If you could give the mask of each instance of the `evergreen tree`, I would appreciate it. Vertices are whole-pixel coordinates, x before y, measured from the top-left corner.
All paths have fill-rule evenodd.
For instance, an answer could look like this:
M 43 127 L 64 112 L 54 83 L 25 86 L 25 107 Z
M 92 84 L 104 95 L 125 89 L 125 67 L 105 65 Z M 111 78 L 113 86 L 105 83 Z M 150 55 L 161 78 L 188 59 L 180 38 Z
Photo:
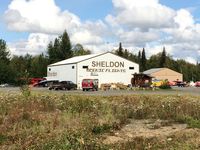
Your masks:
M 144 47 L 142 51 L 141 62 L 141 70 L 140 71 L 142 72 L 146 70 L 146 60 L 147 62 L 146 57 L 145 50 Z
M 130 52 L 129 57 L 128 59 L 134 62 L 137 62 L 137 58 L 138 56 L 132 53 L 131 54 Z
M 24 57 L 24 59 L 25 71 L 29 74 L 30 74 L 31 66 L 32 59 L 32 55 L 31 55 L 27 53 Z
M 28 54 L 24 56 L 13 56 L 10 63 L 10 68 L 11 68 L 15 75 L 13 79 L 15 84 L 18 84 L 23 77 L 24 79 L 24 77 L 26 73 L 29 74 L 31 69 L 31 66 L 32 56 Z
M 160 53 L 159 53 L 155 55 L 152 55 L 147 61 L 147 69 L 156 68 L 160 67 L 159 66 L 159 63 L 158 63 L 160 59 Z
M 62 57 L 63 57 L 60 49 L 60 40 L 57 38 L 55 38 L 53 48 L 53 54 L 54 60 L 53 58 L 53 63 L 63 60 Z
M 117 51 L 116 52 L 117 55 L 123 57 L 123 53 L 124 55 L 123 51 L 122 44 L 120 41 L 119 46 L 119 47 Z
M 0 39 L 0 83 L 7 83 L 11 82 L 13 74 L 12 72 L 11 74 L 12 70 L 11 70 L 9 65 L 10 61 L 10 57 L 9 59 L 10 55 L 9 50 L 7 48 L 6 42 L 4 40 Z
M 8 49 L 7 48 L 6 42 L 4 40 L 0 39 L 0 60 L 5 63 L 8 64 L 10 60 L 10 59 L 9 56 L 10 58 L 10 53 Z
M 138 54 L 137 61 L 140 66 L 141 64 L 141 51 L 139 51 Z
M 166 57 L 166 51 L 164 46 L 163 49 L 160 59 L 160 63 L 159 67 L 163 68 L 164 67 L 166 66 L 166 61 L 167 57 L 166 59 L 167 55 Z
M 67 32 L 65 31 L 67 30 L 65 30 L 61 37 L 60 46 L 60 59 L 63 60 L 69 58 L 70 58 L 74 55 L 73 54 L 71 43 Z
M 55 54 L 55 53 L 52 41 L 48 44 L 47 51 L 47 52 L 49 56 L 49 62 L 50 64 L 54 63 L 55 59 L 56 59 Z
M 46 75 L 47 71 L 46 71 L 48 63 L 48 59 L 43 55 L 45 54 L 39 54 L 41 55 L 34 56 L 31 63 L 31 77 L 46 77 Z
M 125 49 L 123 56 L 124 58 L 128 59 L 129 55 L 129 53 L 127 49 Z
M 48 44 L 47 51 L 49 58 L 50 63 L 54 63 L 65 59 L 71 58 L 73 55 L 73 53 L 70 40 L 68 35 L 66 31 L 66 29 L 63 34 L 58 38 L 55 38 L 54 43 L 51 42 Z

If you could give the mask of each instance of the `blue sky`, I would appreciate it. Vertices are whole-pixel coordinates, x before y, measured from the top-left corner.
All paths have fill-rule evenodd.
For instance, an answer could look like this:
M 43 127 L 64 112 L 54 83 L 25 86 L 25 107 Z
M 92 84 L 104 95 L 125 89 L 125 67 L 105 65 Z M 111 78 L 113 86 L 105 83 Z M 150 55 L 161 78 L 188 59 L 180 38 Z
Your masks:
M 95 20 L 100 18 L 104 18 L 108 13 L 112 11 L 112 1 L 110 0 L 74 0 L 69 2 L 69 0 L 68 1 L 68 2 L 64 4 L 63 1 L 64 0 L 56 0 L 56 3 L 60 6 L 62 10 L 66 10 L 66 9 L 74 13 L 80 17 L 81 19 L 88 20 Z
M 193 63 L 200 60 L 200 0 L 115 0 L 46 0 L 2 0 L 0 7 L 0 37 L 6 41 L 12 54 L 21 55 L 28 53 L 35 55 L 45 51 L 47 44 L 66 29 L 69 33 L 72 44 L 80 43 L 86 48 L 90 49 L 95 53 L 99 52 L 110 51 L 118 47 L 118 43 L 122 42 L 123 46 L 133 52 L 136 52 L 142 48 L 145 47 L 148 56 L 160 52 L 163 46 L 165 46 L 168 53 L 175 58 L 180 58 L 185 59 Z

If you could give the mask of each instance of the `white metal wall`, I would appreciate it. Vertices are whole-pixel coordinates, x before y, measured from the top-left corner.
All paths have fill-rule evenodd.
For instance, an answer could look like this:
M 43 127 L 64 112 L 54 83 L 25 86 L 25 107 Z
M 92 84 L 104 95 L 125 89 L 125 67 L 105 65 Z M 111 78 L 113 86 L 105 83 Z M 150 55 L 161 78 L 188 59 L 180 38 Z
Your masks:
M 47 76 L 48 80 L 52 80 L 67 81 L 71 81 L 75 83 L 77 82 L 76 77 L 77 77 L 76 73 L 77 71 L 77 67 L 76 69 L 77 65 L 75 64 L 68 64 L 68 65 L 52 66 L 47 68 Z
M 137 64 L 120 57 L 115 55 L 111 53 L 105 53 L 105 54 L 86 60 L 83 61 L 77 64 L 77 70 L 78 68 L 77 77 L 77 82 L 78 88 L 81 88 L 81 84 L 82 80 L 86 78 L 99 79 L 99 86 L 103 83 L 116 83 L 120 82 L 127 85 L 131 83 L 132 74 L 137 73 L 139 73 L 139 65 Z M 112 65 L 115 61 L 117 65 L 115 66 L 110 66 L 111 61 L 112 62 Z M 101 63 L 103 64 L 97 65 L 95 64 L 100 62 Z M 83 66 L 88 66 L 88 70 L 87 68 L 83 68 Z M 121 65 L 118 66 L 119 62 L 120 63 L 124 64 L 120 66 Z M 134 69 L 130 69 L 129 67 L 134 67 Z

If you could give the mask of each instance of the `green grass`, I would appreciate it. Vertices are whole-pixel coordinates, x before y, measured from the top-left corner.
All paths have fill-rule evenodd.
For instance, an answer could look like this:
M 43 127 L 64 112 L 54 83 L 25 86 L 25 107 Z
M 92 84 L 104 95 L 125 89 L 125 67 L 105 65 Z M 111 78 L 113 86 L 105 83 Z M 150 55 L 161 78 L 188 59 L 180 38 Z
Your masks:
M 183 96 L 173 95 L 169 96 L 165 95 L 144 95 L 104 96 L 97 96 L 54 94 L 31 93 L 27 95 L 25 91 L 20 94 L 0 94 L 0 149 L 57 149 L 113 149 L 123 149 L 123 147 L 130 149 L 147 147 L 150 142 L 150 145 L 165 148 L 172 144 L 167 142 L 159 144 L 159 139 L 151 139 L 153 140 L 139 138 L 131 141 L 114 145 L 106 145 L 102 143 L 105 134 L 110 134 L 114 131 L 120 130 L 123 126 L 127 124 L 131 118 L 136 119 L 167 119 L 179 122 L 187 123 L 192 128 L 200 128 L 200 97 Z M 185 143 L 180 139 L 178 143 L 173 143 L 175 147 L 180 147 L 181 143 Z M 189 142 L 188 147 L 192 146 Z

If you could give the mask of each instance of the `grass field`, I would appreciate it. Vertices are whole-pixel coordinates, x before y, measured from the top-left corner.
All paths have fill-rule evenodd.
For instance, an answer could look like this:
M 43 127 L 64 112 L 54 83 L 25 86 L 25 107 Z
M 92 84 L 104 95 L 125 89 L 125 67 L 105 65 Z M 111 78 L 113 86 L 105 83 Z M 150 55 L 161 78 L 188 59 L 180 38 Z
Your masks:
M 0 94 L 0 149 L 30 149 L 47 150 L 52 149 L 57 150 L 76 149 L 120 149 L 200 149 L 200 134 L 199 130 L 200 126 L 200 97 L 196 96 L 178 96 L 173 95 L 169 96 L 165 95 L 150 95 L 106 96 L 98 96 L 54 94 L 31 93 L 25 90 L 18 94 Z M 157 122 L 161 122 L 159 126 L 154 125 L 153 128 L 151 126 L 152 135 L 148 136 L 135 136 L 127 138 L 127 136 L 123 136 L 125 129 L 128 125 L 133 125 L 141 120 L 145 120 Z M 162 129 L 175 123 L 176 124 L 187 124 L 187 127 L 183 129 L 161 137 L 153 134 L 157 129 Z M 118 134 L 120 134 L 120 140 L 115 140 L 116 136 L 119 138 Z M 106 142 L 106 139 L 111 138 L 111 142 Z

